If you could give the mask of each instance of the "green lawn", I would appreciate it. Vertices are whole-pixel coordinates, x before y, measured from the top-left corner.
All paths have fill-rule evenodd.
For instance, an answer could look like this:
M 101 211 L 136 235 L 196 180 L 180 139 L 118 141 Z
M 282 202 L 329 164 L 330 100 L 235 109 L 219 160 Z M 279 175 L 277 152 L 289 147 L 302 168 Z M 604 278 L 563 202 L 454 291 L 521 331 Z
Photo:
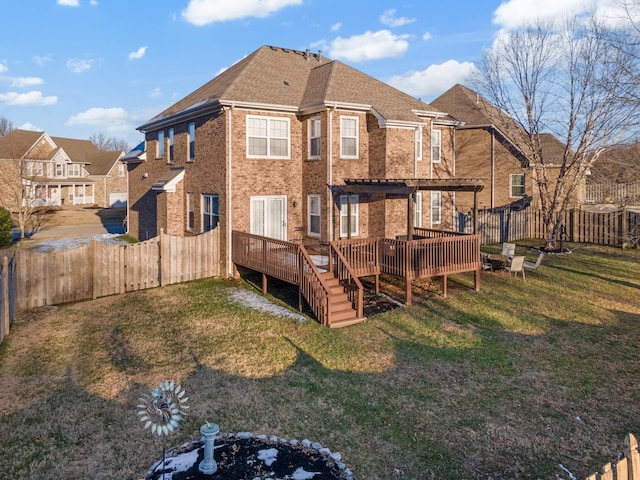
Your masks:
M 547 255 L 538 271 L 528 272 L 526 285 L 520 278 L 509 283 L 508 274 L 482 273 L 481 292 L 474 292 L 471 273 L 450 278 L 448 298 L 440 297 L 438 283 L 419 282 L 414 288 L 414 307 L 390 310 L 352 327 L 330 330 L 311 320 L 303 323 L 250 309 L 231 300 L 232 289 L 253 287 L 252 283 L 212 279 L 44 309 L 24 314 L 0 347 L 0 467 L 0 479 L 140 479 L 162 452 L 162 441 L 150 434 L 136 418 L 136 400 L 160 380 L 174 379 L 186 387 L 191 414 L 170 438 L 168 447 L 199 438 L 198 428 L 207 421 L 219 423 L 223 432 L 249 431 L 316 441 L 341 454 L 358 479 L 545 479 L 568 478 L 560 463 L 580 480 L 617 456 L 629 431 L 640 435 L 640 250 L 624 250 L 573 244 L 571 255 Z M 276 302 L 288 295 L 279 287 Z

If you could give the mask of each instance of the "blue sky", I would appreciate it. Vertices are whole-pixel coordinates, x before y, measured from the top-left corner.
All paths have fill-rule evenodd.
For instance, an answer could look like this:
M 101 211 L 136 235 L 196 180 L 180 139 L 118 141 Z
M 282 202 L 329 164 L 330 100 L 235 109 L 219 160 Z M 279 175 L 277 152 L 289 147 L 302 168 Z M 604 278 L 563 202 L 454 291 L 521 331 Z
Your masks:
M 348 64 L 428 102 L 456 83 L 463 83 L 497 35 L 536 17 L 556 17 L 570 10 L 574 12 L 595 6 L 599 9 L 613 11 L 613 0 L 460 0 L 454 2 L 429 0 L 153 0 L 3 0 L 0 34 L 0 114 L 20 128 L 45 131 L 54 136 L 85 139 L 96 133 L 127 139 L 132 148 L 143 136 L 135 128 L 264 44 L 316 52 Z

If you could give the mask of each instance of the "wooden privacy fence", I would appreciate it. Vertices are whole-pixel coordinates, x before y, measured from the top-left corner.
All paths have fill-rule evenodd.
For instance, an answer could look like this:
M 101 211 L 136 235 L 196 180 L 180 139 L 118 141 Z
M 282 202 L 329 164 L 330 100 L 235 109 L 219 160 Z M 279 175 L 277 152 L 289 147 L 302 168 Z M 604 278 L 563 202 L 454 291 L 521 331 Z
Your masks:
M 640 480 L 640 456 L 638 452 L 638 444 L 634 434 L 628 434 L 625 440 L 625 449 L 624 456 L 620 459 L 614 462 L 607 463 L 602 469 L 601 473 L 595 473 L 586 478 L 589 480 Z
M 640 199 L 640 182 L 628 183 L 610 183 L 590 184 L 586 185 L 585 201 L 593 203 L 617 203 L 634 201 Z
M 94 298 L 220 275 L 219 230 L 215 229 L 201 235 L 190 237 L 171 236 L 163 233 L 158 237 L 137 244 L 110 244 L 94 241 L 89 244 L 67 251 L 57 251 L 44 253 L 25 250 L 16 250 L 16 294 L 18 310 Z
M 590 243 L 614 246 L 620 246 L 627 242 L 637 246 L 640 242 L 640 211 L 630 209 L 626 209 L 610 212 L 595 212 L 578 209 L 572 209 L 565 212 L 562 219 L 563 232 L 562 241 L 578 243 Z M 494 210 L 478 210 L 478 232 L 481 238 L 481 244 L 509 242 L 530 238 L 544 239 L 544 227 L 541 211 L 528 208 L 517 211 L 512 211 L 508 209 Z M 473 216 L 459 212 L 457 219 L 457 231 L 468 233 L 473 232 Z
M 8 334 L 15 315 L 16 307 L 16 278 L 15 257 L 10 258 L 4 254 L 0 268 L 0 344 L 4 337 Z

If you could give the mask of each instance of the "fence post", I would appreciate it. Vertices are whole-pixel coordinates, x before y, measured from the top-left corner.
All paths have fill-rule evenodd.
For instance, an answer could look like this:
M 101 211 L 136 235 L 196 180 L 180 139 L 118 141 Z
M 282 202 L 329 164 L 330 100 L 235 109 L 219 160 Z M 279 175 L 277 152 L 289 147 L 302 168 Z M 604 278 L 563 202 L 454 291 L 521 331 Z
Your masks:
M 92 274 L 91 278 L 92 298 L 95 300 L 97 297 L 97 291 L 98 289 L 96 284 L 98 275 L 97 260 L 97 240 L 95 234 L 91 243 L 90 253 L 91 269 Z
M 627 209 L 625 205 L 622 210 L 621 215 L 621 237 L 622 235 L 621 241 L 621 245 L 624 245 L 625 242 L 629 241 L 628 232 L 628 214 L 629 214 Z
M 9 333 L 10 324 L 9 313 L 10 312 L 9 307 L 10 296 L 9 287 L 9 270 L 8 257 L 5 255 L 3 259 L 1 275 L 2 273 L 2 292 L 3 302 L 2 321 L 0 324 L 0 344 L 5 336 Z
M 159 285 L 160 287 L 164 286 L 164 278 L 165 266 L 164 264 L 165 260 L 165 256 L 169 256 L 164 254 L 163 249 L 166 242 L 164 240 L 164 229 L 161 227 L 160 231 L 158 251 L 159 259 L 158 265 L 159 269 L 158 275 L 159 279 Z
M 625 442 L 625 455 L 628 460 L 628 476 L 629 480 L 636 480 L 640 479 L 640 455 L 638 451 L 638 443 L 635 436 L 631 433 L 626 436 Z

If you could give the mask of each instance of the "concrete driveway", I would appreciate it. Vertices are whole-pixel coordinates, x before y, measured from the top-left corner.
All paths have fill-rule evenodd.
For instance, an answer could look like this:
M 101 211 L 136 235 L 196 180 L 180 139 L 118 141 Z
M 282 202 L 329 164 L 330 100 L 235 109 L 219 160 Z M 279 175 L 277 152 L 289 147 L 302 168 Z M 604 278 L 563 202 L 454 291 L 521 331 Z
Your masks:
M 73 208 L 71 209 L 61 209 L 44 215 L 41 225 L 31 237 L 33 239 L 38 239 L 56 237 L 79 236 L 110 234 L 121 234 L 125 233 L 123 222 L 126 212 L 125 208 L 96 209 L 90 208 Z

